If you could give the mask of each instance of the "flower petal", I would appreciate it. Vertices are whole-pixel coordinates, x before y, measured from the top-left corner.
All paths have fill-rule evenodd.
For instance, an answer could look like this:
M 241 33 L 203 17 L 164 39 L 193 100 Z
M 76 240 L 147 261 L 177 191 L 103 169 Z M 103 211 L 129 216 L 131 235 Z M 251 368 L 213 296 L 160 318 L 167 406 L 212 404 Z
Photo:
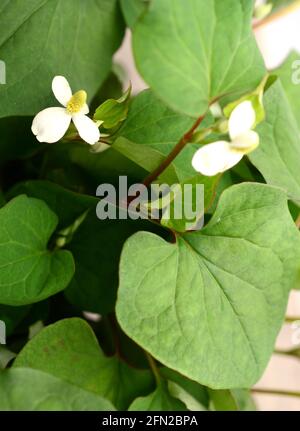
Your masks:
M 61 76 L 55 76 L 52 82 L 52 90 L 57 100 L 64 106 L 66 106 L 68 102 L 71 98 L 72 96 L 72 92 L 69 84 L 65 77 Z
M 259 144 L 259 134 L 254 131 L 249 131 L 239 136 L 231 142 L 231 148 L 240 151 L 244 154 L 247 154 L 255 149 L 256 149 Z
M 233 140 L 237 137 L 249 131 L 254 126 L 256 118 L 256 113 L 250 101 L 244 101 L 237 106 L 232 112 L 229 119 L 229 132 L 231 140 Z
M 59 141 L 63 137 L 67 130 L 69 126 L 71 120 L 71 116 L 67 112 L 65 108 L 57 107 L 51 107 L 53 108 L 48 108 L 40 112 L 34 117 L 31 129 L 36 136 L 38 141 L 43 142 L 49 143 L 53 143 Z
M 206 145 L 198 150 L 195 154 L 192 160 L 192 165 L 194 169 L 204 175 L 209 176 L 213 176 L 221 172 L 223 172 L 235 165 L 242 159 L 244 153 L 233 150 L 228 142 L 224 141 L 219 141 Z
M 100 133 L 97 124 L 87 116 L 80 113 L 79 113 L 72 116 L 73 121 L 76 127 L 81 138 L 85 141 L 91 145 L 92 145 L 99 141 L 100 135 Z
M 79 113 L 82 114 L 86 115 L 87 114 L 89 113 L 89 108 L 87 104 L 85 103 L 83 106 L 83 107 Z

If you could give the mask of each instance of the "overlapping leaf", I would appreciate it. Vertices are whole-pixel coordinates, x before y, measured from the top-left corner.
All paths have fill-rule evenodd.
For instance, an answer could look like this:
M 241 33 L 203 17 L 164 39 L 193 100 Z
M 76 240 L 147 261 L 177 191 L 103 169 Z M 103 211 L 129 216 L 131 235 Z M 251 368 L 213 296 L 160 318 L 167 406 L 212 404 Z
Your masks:
M 268 89 L 264 97 L 264 104 L 266 112 L 266 121 L 260 124 L 257 129 L 260 137 L 260 146 L 254 151 L 248 155 L 251 161 L 261 173 L 268 183 L 282 188 L 286 190 L 290 199 L 300 203 L 300 179 L 299 175 L 300 155 L 300 135 L 295 118 L 284 92 L 281 83 L 278 81 Z
M 26 368 L 20 368 L 1 372 L 0 375 L 0 411 L 110 411 L 115 410 L 112 404 L 97 394 L 83 390 L 71 384 L 40 371 Z
M 74 273 L 74 265 L 72 255 L 67 251 L 51 251 L 47 249 L 47 244 L 57 224 L 57 216 L 49 209 L 45 203 L 37 199 L 29 198 L 24 195 L 20 195 L 1 208 L 0 213 L 0 303 L 8 305 L 23 305 L 33 303 L 46 298 L 66 288 Z
M 175 110 L 196 117 L 206 112 L 208 106 L 211 101 L 225 94 L 250 90 L 258 85 L 265 72 L 262 58 L 256 45 L 251 28 L 251 23 L 253 8 L 253 2 L 248 0 L 189 0 L 183 1 L 163 0 L 152 0 L 146 12 L 140 17 L 133 30 L 133 47 L 137 66 L 142 76 L 159 97 Z
M 72 2 L 56 0 L 51 1 L 37 0 L 26 2 L 19 0 L 15 0 L 8 2 L 2 2 L 0 8 L 0 24 L 1 30 L 0 45 L 1 59 L 6 65 L 6 85 L 0 85 L 1 106 L 0 111 L 0 117 L 15 115 L 30 115 L 43 108 L 51 101 L 51 81 L 54 75 L 66 75 L 75 90 L 85 88 L 91 98 L 104 81 L 111 67 L 111 58 L 121 41 L 123 33 L 123 26 L 117 0 L 97 0 L 91 4 L 77 0 Z
M 126 409 L 136 396 L 149 392 L 152 387 L 152 377 L 150 372 L 131 368 L 117 357 L 106 358 L 98 344 L 96 337 L 87 323 L 81 319 L 74 318 L 62 320 L 45 328 L 28 343 L 21 352 L 14 363 L 14 367 L 25 367 L 37 369 L 45 372 L 88 391 L 94 392 L 110 400 L 119 409 Z
M 177 237 L 176 244 L 171 244 L 150 233 L 137 233 L 125 243 L 121 259 L 120 270 L 120 283 L 117 307 L 117 315 L 120 325 L 128 335 L 165 365 L 200 383 L 216 388 L 250 387 L 261 375 L 271 355 L 275 339 L 283 320 L 289 290 L 293 287 L 299 272 L 300 250 L 300 237 L 288 211 L 285 194 L 281 190 L 260 184 L 242 184 L 226 190 L 221 197 L 217 210 L 209 223 L 202 231 Z

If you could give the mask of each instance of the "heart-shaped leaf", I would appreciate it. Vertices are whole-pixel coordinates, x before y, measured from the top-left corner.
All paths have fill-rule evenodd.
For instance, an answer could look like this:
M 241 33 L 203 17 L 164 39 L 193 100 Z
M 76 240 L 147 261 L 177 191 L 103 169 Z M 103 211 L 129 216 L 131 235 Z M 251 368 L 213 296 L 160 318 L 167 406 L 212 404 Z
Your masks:
M 152 377 L 149 371 L 143 370 L 135 370 L 123 362 L 117 357 L 106 357 L 101 350 L 94 334 L 88 324 L 83 320 L 75 318 L 60 321 L 47 327 L 40 332 L 30 341 L 26 345 L 17 358 L 14 364 L 15 367 L 27 367 L 41 370 L 88 391 L 94 392 L 110 400 L 120 410 L 126 409 L 136 396 L 148 393 L 152 387 Z
M 245 183 L 230 188 L 222 194 L 216 212 L 206 227 L 201 231 L 177 236 L 176 243 L 172 244 L 153 234 L 140 232 L 129 239 L 123 249 L 120 266 L 120 282 L 117 305 L 117 318 L 124 332 L 165 365 L 198 382 L 214 388 L 251 387 L 261 375 L 272 353 L 275 339 L 283 321 L 289 290 L 293 287 L 299 272 L 300 252 L 300 236 L 289 213 L 284 192 L 266 185 Z
M 251 23 L 253 8 L 253 1 L 245 0 L 189 0 L 183 1 L 163 0 L 152 0 L 147 10 L 138 20 L 133 29 L 133 47 L 137 66 L 142 76 L 159 97 L 175 110 L 193 116 L 197 117 L 206 112 L 209 103 L 225 94 L 236 92 L 246 92 L 256 87 L 264 76 L 265 70 L 262 58 L 252 34 Z
M 57 225 L 58 220 L 56 215 L 51 211 L 43 201 L 25 196 L 21 194 L 0 209 L 0 303 L 8 305 L 24 305 L 40 301 L 66 288 L 72 278 L 74 271 L 74 263 L 70 251 L 50 251 L 46 246 Z

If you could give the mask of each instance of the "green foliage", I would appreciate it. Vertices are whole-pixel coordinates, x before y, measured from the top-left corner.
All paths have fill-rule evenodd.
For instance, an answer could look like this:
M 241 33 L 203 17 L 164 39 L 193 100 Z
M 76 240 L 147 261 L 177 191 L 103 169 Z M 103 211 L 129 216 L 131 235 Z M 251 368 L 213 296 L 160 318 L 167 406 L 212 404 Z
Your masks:
M 254 2 L 249 0 L 19 0 L 0 2 L 0 342 L 6 334 L 6 346 L 0 346 L 0 410 L 147 410 L 147 411 L 196 411 L 255 410 L 250 389 L 262 375 L 273 352 L 276 338 L 284 319 L 290 289 L 300 287 L 299 182 L 300 56 L 292 52 L 282 66 L 268 76 L 251 29 Z M 231 130 L 239 128 L 236 141 L 243 141 L 242 130 L 255 130 L 261 144 L 230 169 L 221 170 L 213 177 L 194 170 L 194 155 L 208 152 L 203 164 L 223 163 L 227 158 L 217 152 L 211 161 L 208 149 L 202 147 L 219 141 L 232 141 L 227 121 L 234 108 L 249 99 L 256 113 L 256 120 L 239 118 Z M 87 91 L 89 113 L 84 105 L 85 93 L 72 99 L 75 104 L 59 111 L 66 122 L 71 113 L 73 121 L 61 140 L 52 144 L 38 142 L 31 129 L 33 117 L 42 110 L 59 105 L 50 88 L 54 76 L 65 75 L 74 91 Z M 123 40 L 125 25 L 132 33 L 132 47 L 137 69 L 150 88 L 137 94 L 131 94 L 131 87 L 123 94 L 129 79 L 122 64 L 113 64 L 113 56 Z M 178 200 L 173 199 L 166 213 L 166 202 L 161 195 L 154 202 L 161 212 L 151 219 L 150 184 L 192 186 L 191 195 L 183 189 L 182 217 L 178 219 L 173 212 Z M 119 176 L 126 177 L 128 185 L 144 184 L 148 197 L 136 207 L 147 219 L 122 218 L 135 198 L 132 193 L 118 201 Z M 35 118 L 36 127 L 45 133 L 58 131 L 63 120 L 49 118 L 49 111 Z M 98 122 L 101 136 L 93 147 L 83 139 L 95 126 L 84 115 Z M 115 186 L 117 202 L 107 202 L 98 185 Z M 107 204 L 117 217 L 99 217 L 99 208 Z M 273 0 L 274 10 L 290 2 Z M 203 196 L 196 195 L 196 187 L 203 186 Z M 76 120 L 87 125 L 78 129 Z M 191 210 L 199 209 L 190 220 Z
M 0 373 L 0 410 L 3 411 L 110 411 L 114 410 L 112 404 L 97 394 L 83 390 L 45 373 L 27 368 L 20 368 L 7 371 Z
M 183 135 L 194 123 L 193 119 L 184 115 L 174 112 L 165 105 L 149 90 L 145 90 L 138 95 L 133 101 L 130 107 L 127 120 L 116 135 L 125 138 L 131 142 L 127 144 L 117 139 L 113 146 L 116 150 L 120 152 L 148 171 L 153 170 L 161 161 L 174 147 Z M 195 173 L 191 166 L 191 159 L 198 145 L 192 144 L 184 148 L 184 149 L 159 179 L 162 182 L 166 182 L 172 184 L 177 181 L 183 181 L 194 175 Z M 212 118 L 208 115 L 203 127 L 210 125 Z
M 244 184 L 230 188 L 223 193 L 211 222 L 201 231 L 178 236 L 175 244 L 169 244 L 158 236 L 148 233 L 137 233 L 126 242 L 121 258 L 119 292 L 117 306 L 117 317 L 123 330 L 161 362 L 200 383 L 215 388 L 249 387 L 261 376 L 272 351 L 277 332 L 282 323 L 289 290 L 295 283 L 299 268 L 300 248 L 300 238 L 287 209 L 285 194 L 278 189 L 258 184 Z M 174 355 L 174 344 L 179 355 Z
M 175 398 L 171 396 L 167 389 L 164 385 L 160 385 L 154 392 L 149 395 L 145 397 L 139 397 L 133 402 L 129 408 L 130 411 L 182 411 L 186 410 L 184 404 Z
M 262 174 L 268 183 L 274 185 L 284 188 L 287 192 L 289 197 L 295 201 L 300 203 L 300 189 L 299 166 L 300 160 L 299 131 L 295 118 L 281 85 L 280 82 L 276 82 L 266 93 L 264 99 L 264 104 L 266 112 L 266 121 L 258 126 L 257 130 L 260 136 L 260 145 L 257 150 L 249 155 L 251 161 Z
M 164 213 L 161 219 L 161 224 L 178 232 L 184 232 L 188 230 L 196 230 L 199 223 L 204 216 L 205 210 L 209 209 L 214 199 L 216 190 L 220 176 L 218 175 L 211 177 L 206 177 L 202 175 L 197 175 L 180 184 L 181 187 L 178 196 L 174 190 L 174 198 L 171 202 L 169 209 Z M 202 195 L 204 206 L 200 205 L 199 209 L 196 207 L 197 199 L 200 200 L 197 194 L 197 187 L 202 187 Z M 181 217 L 177 219 L 176 210 L 181 212 Z M 189 190 L 185 190 L 185 186 L 189 186 Z
M 235 92 L 244 92 L 258 85 L 265 72 L 262 59 L 250 30 L 250 22 L 252 15 L 252 1 L 246 0 L 225 0 L 221 2 L 217 0 L 192 0 L 185 2 L 169 0 L 152 0 L 151 5 L 138 21 L 133 30 L 133 45 L 136 62 L 141 75 L 162 100 L 175 110 L 196 117 L 206 112 L 209 103 L 225 94 Z M 222 56 L 218 49 L 222 45 Z
M 151 389 L 152 379 L 149 372 L 132 369 L 116 357 L 106 358 L 99 346 L 95 336 L 87 323 L 80 319 L 75 318 L 62 320 L 44 329 L 29 342 L 20 353 L 14 363 L 14 367 L 32 368 L 43 371 L 90 392 L 99 394 L 108 399 L 119 409 L 125 409 L 134 398 L 140 393 Z
M 66 288 L 74 273 L 74 264 L 72 256 L 68 251 L 50 251 L 47 247 L 47 243 L 57 224 L 57 217 L 47 206 L 44 202 L 36 199 L 29 198 L 24 195 L 20 195 L 4 206 L 0 211 L 0 300 L 2 304 L 13 305 L 23 305 L 33 303 L 46 298 Z
M 0 109 L 0 117 L 16 115 L 30 115 L 46 107 L 53 99 L 51 95 L 51 81 L 53 74 L 66 76 L 70 81 L 75 91 L 85 87 L 90 98 L 93 96 L 105 79 L 110 70 L 112 53 L 119 47 L 123 34 L 123 27 L 117 0 L 97 0 L 89 5 L 79 0 L 68 2 L 36 0 L 25 2 L 21 0 L 15 0 L 2 5 L 0 11 L 0 26 L 2 30 L 0 39 L 1 59 L 6 62 L 8 85 L 0 85 L 0 96 L 2 101 Z
M 279 77 L 284 89 L 289 102 L 290 106 L 297 121 L 298 127 L 300 129 L 300 71 L 300 54 L 296 52 L 292 52 L 280 68 L 275 71 L 276 75 Z
M 150 2 L 149 0 L 120 0 L 122 11 L 126 22 L 128 26 L 128 27 L 133 28 L 139 18 L 145 11 L 147 6 Z
M 102 125 L 105 129 L 111 129 L 117 126 L 126 119 L 128 111 L 128 107 L 130 98 L 131 90 L 130 86 L 127 91 L 118 99 L 109 99 L 102 103 L 96 110 L 94 116 L 94 120 L 103 122 Z

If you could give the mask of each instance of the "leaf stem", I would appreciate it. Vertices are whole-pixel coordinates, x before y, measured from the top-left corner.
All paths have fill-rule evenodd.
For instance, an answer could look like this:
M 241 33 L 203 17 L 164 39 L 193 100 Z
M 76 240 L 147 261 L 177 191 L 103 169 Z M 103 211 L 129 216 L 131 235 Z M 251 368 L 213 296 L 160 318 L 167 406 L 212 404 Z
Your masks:
M 145 354 L 147 359 L 156 381 L 157 385 L 160 385 L 161 380 L 160 377 L 159 373 L 158 368 L 155 361 L 151 355 L 146 351 L 145 350 Z
M 295 316 L 286 316 L 285 319 L 285 323 L 293 323 L 297 321 L 300 321 L 300 317 L 298 316 L 299 317 Z
M 300 0 L 296 0 L 295 2 L 286 7 L 281 9 L 276 12 L 272 13 L 265 18 L 256 22 L 253 26 L 254 30 L 275 21 L 299 9 L 300 9 Z
M 290 356 L 300 359 L 300 347 L 296 347 L 296 348 L 288 350 L 285 350 L 275 349 L 274 353 L 277 354 L 283 355 Z
M 195 131 L 203 120 L 206 114 L 204 114 L 197 118 L 197 119 L 191 128 L 187 131 L 176 145 L 169 154 L 159 166 L 151 173 L 146 177 L 143 183 L 147 187 L 161 175 L 177 156 L 191 139 Z
M 251 390 L 252 393 L 263 394 L 272 395 L 287 396 L 296 397 L 300 397 L 300 392 L 296 391 L 289 391 L 273 389 L 265 389 L 255 388 Z

